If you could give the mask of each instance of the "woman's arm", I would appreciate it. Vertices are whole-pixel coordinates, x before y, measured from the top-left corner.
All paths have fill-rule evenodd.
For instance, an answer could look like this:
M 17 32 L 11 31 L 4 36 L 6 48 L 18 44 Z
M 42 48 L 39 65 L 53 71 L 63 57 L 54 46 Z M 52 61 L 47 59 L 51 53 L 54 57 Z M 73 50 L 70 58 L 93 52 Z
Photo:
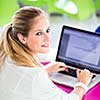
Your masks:
M 89 82 L 90 83 L 92 76 L 92 75 L 89 70 L 85 69 L 86 70 L 81 70 L 81 73 L 80 70 L 77 70 L 77 76 L 79 83 L 77 83 L 74 90 L 73 89 L 73 93 L 74 93 L 79 96 L 80 100 L 81 100 L 84 94 L 86 93 Z
M 67 67 L 64 63 L 60 62 L 56 62 L 48 64 L 45 68 L 48 74 L 55 73 L 53 72 L 63 71 L 67 69 Z

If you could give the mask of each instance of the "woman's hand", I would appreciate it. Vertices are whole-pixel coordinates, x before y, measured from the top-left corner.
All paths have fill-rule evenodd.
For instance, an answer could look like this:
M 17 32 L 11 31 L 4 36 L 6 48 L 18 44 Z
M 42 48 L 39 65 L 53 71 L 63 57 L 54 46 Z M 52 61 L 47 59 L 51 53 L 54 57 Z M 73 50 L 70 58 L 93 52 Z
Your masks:
M 84 86 L 86 86 L 87 87 L 91 80 L 92 76 L 91 72 L 88 70 L 87 69 L 81 70 L 78 69 L 77 71 L 77 75 L 78 81 L 84 84 Z M 73 93 L 74 93 L 79 96 L 80 100 L 82 100 L 82 98 L 84 94 L 86 91 L 84 87 L 80 85 L 78 87 L 78 84 L 76 88 L 75 86 Z
M 77 70 L 77 77 L 79 82 L 81 82 L 87 86 L 88 86 L 89 82 L 90 83 L 92 76 L 92 74 L 89 70 L 85 69 L 83 70 Z
M 48 74 L 60 71 L 64 71 L 67 67 L 66 66 L 63 62 L 57 62 L 49 64 L 48 64 L 46 68 L 46 70 Z

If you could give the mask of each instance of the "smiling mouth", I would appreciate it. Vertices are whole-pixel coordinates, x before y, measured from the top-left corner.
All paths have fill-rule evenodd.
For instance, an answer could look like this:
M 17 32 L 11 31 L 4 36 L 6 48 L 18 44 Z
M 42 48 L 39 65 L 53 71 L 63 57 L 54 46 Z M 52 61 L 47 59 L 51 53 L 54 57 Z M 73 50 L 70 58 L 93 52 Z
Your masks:
M 45 44 L 43 45 L 41 46 L 43 47 L 49 47 L 49 44 Z

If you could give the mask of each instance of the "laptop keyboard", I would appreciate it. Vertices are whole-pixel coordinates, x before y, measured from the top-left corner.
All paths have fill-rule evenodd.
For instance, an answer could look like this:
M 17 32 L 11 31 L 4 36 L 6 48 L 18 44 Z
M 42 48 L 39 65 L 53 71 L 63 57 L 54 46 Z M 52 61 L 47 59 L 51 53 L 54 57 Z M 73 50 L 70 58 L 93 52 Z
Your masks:
M 76 70 L 74 69 L 68 68 L 68 72 L 66 71 L 59 71 L 59 73 L 61 73 L 65 75 L 69 75 L 76 78 L 77 76 Z M 94 75 L 93 74 L 92 79 L 96 77 L 96 75 Z
M 76 70 L 74 69 L 68 68 L 68 72 L 64 71 L 60 71 L 58 72 L 66 75 L 69 75 L 73 77 L 77 77 Z

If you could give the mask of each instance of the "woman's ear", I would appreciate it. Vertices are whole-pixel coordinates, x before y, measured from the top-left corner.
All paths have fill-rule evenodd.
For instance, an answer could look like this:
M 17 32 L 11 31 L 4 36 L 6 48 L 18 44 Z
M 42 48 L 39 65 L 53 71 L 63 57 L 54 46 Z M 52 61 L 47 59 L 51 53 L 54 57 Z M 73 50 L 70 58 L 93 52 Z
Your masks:
M 17 36 L 20 42 L 24 44 L 26 44 L 26 37 L 25 37 L 20 33 L 18 33 Z

